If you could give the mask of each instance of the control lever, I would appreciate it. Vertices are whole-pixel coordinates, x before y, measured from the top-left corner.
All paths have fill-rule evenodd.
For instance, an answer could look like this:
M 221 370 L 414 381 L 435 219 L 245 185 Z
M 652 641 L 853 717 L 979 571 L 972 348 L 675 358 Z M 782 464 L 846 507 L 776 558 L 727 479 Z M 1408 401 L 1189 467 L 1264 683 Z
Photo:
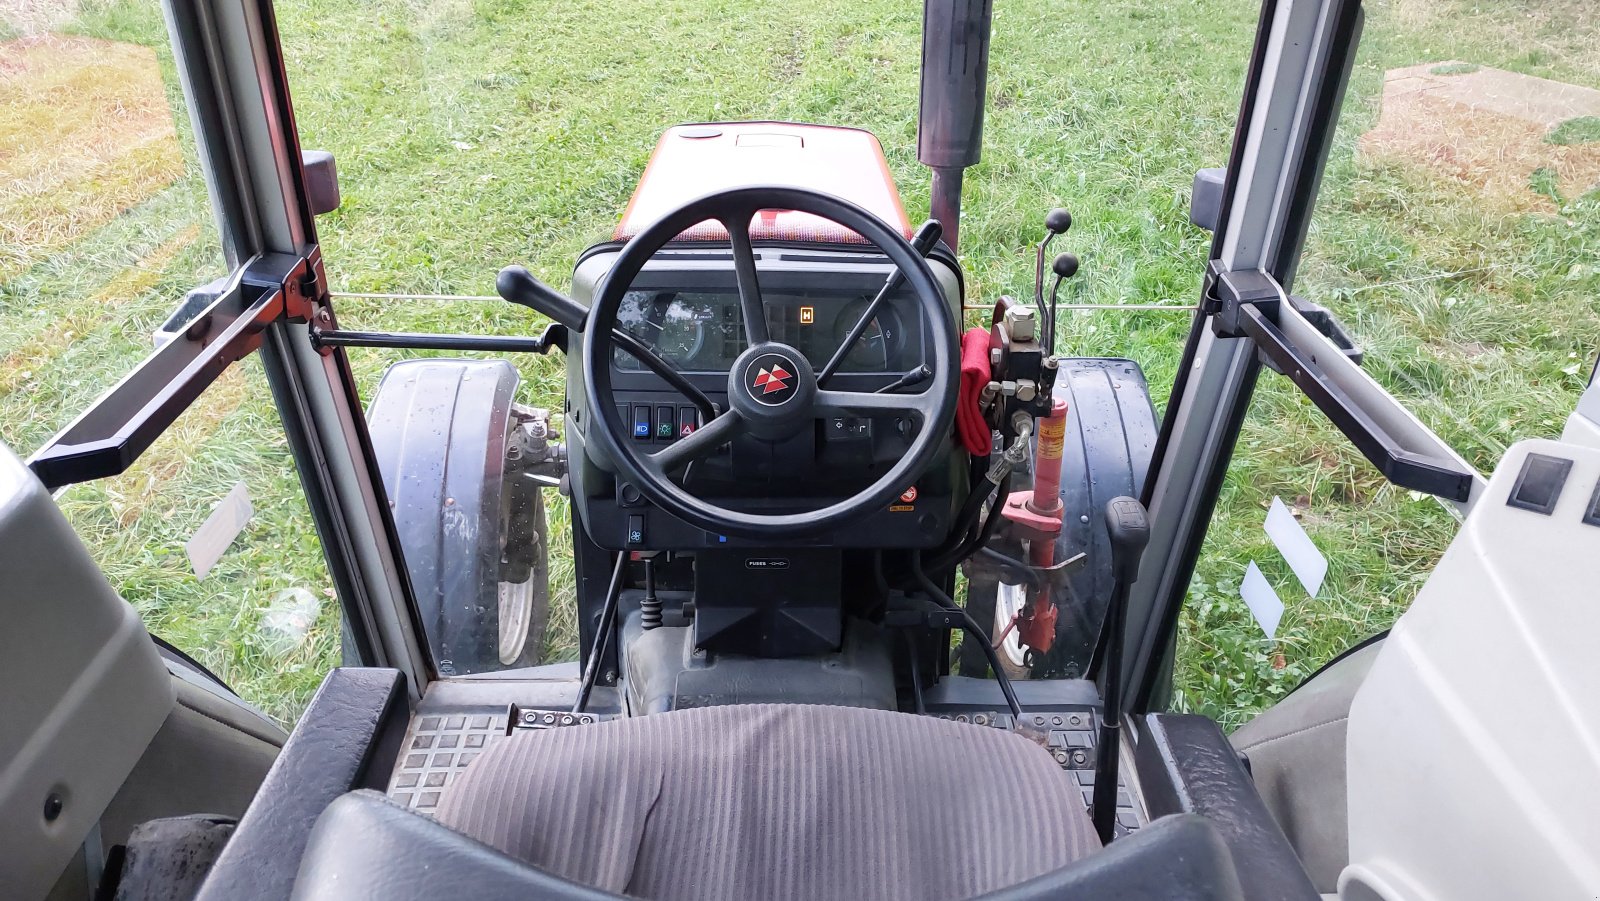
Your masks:
M 903 274 L 897 267 L 890 275 L 858 320 L 841 342 L 828 362 L 817 374 L 816 382 L 819 389 L 836 372 L 857 341 L 870 325 L 888 296 L 903 280 Z M 926 258 L 938 242 L 943 232 L 943 227 L 937 219 L 928 219 L 918 228 L 911 239 L 912 246 L 919 256 Z
M 1079 260 L 1073 253 L 1063 252 L 1055 257 L 1052 262 L 1052 271 L 1056 277 L 1051 289 L 1048 328 L 1048 339 L 1046 343 L 1046 353 L 1054 356 L 1058 316 L 1058 293 L 1063 281 L 1076 275 L 1079 269 Z
M 1049 210 L 1045 218 L 1046 236 L 1038 246 L 1036 256 L 1035 307 L 1043 308 L 1044 259 L 1050 244 L 1058 236 L 1069 231 L 1074 221 L 1069 211 L 1060 207 Z
M 509 302 L 526 307 L 542 314 L 576 332 L 584 331 L 589 310 L 576 302 L 540 281 L 523 266 L 513 265 L 502 269 L 496 278 L 496 289 L 502 298 Z
M 538 280 L 524 266 L 512 265 L 502 269 L 496 278 L 496 291 L 507 301 L 531 309 L 556 321 L 572 332 L 581 334 L 586 328 L 588 310 L 580 304 Z M 669 384 L 696 407 L 704 424 L 716 418 L 719 412 L 708 396 L 633 334 L 620 328 L 612 328 L 612 339 L 615 344 Z
M 1118 772 L 1122 710 L 1122 651 L 1128 599 L 1132 585 L 1137 580 L 1142 554 L 1148 542 L 1150 533 L 1146 510 L 1138 500 L 1125 496 L 1112 499 L 1106 506 L 1105 518 L 1111 549 L 1112 568 L 1115 581 L 1108 611 L 1107 645 L 1104 660 L 1104 685 L 1102 721 L 1097 751 L 1092 809 L 1093 822 L 1103 844 L 1109 844 L 1113 837 L 1119 788 Z

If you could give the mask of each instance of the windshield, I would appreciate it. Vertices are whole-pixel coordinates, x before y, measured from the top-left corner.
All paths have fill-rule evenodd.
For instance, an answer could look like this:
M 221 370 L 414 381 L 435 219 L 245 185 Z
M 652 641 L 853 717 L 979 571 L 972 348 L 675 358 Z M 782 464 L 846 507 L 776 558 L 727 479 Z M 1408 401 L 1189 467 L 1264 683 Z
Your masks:
M 1441 4 L 1404 13 L 1395 6 L 1371 6 L 1293 293 L 1330 309 L 1362 352 L 1362 368 L 1481 474 L 1490 474 L 1510 443 L 1530 437 L 1558 437 L 1594 369 L 1600 326 L 1600 61 L 1591 51 L 1594 25 L 1574 4 L 1552 4 L 1530 20 L 1467 4 Z M 1237 725 L 1359 639 L 1383 631 L 1404 611 L 1457 531 L 1456 514 L 1433 497 L 1388 483 L 1288 380 L 1266 371 L 1257 387 L 1184 616 L 1177 677 L 1178 703 Z

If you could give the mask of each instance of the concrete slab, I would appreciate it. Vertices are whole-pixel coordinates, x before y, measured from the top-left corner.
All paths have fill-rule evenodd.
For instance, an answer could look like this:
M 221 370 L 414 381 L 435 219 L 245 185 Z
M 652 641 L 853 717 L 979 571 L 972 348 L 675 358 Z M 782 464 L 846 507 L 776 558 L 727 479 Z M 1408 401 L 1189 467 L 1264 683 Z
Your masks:
M 1573 198 L 1600 185 L 1600 143 L 1557 145 L 1546 140 L 1552 131 L 1569 120 L 1600 116 L 1600 90 L 1452 60 L 1392 70 L 1386 74 L 1379 123 L 1360 140 L 1361 152 L 1375 158 L 1408 161 L 1481 189 L 1486 199 L 1504 207 L 1536 209 L 1553 207 L 1548 197 L 1531 189 L 1535 171 L 1548 170 L 1562 195 Z

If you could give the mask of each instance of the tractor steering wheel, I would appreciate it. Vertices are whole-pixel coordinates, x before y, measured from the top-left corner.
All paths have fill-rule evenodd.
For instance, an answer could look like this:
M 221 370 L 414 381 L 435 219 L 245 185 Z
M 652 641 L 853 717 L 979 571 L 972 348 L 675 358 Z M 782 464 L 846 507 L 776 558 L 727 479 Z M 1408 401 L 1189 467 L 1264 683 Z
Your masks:
M 923 257 L 896 231 L 873 214 L 848 201 L 816 191 L 792 187 L 756 186 L 720 191 L 687 203 L 637 234 L 621 250 L 589 312 L 582 356 L 592 440 L 602 448 L 620 474 L 657 506 L 684 521 L 716 534 L 773 541 L 807 537 L 882 509 L 912 484 L 947 443 L 955 411 L 959 380 L 957 326 L 945 296 Z M 770 339 L 748 228 L 758 211 L 795 210 L 823 217 L 856 232 L 896 265 L 932 329 L 923 362 L 931 371 L 920 392 L 907 394 L 842 391 L 822 388 L 808 360 L 798 349 Z M 621 303 L 645 264 L 680 233 L 709 219 L 719 221 L 730 234 L 746 348 L 729 370 L 728 408 L 688 436 L 647 454 L 632 440 L 612 397 L 613 337 Z M 857 495 L 816 510 L 777 514 L 750 513 L 718 506 L 692 494 L 674 480 L 673 474 L 743 434 L 768 442 L 782 441 L 823 418 L 844 415 L 910 415 L 918 424 L 908 452 L 887 472 Z

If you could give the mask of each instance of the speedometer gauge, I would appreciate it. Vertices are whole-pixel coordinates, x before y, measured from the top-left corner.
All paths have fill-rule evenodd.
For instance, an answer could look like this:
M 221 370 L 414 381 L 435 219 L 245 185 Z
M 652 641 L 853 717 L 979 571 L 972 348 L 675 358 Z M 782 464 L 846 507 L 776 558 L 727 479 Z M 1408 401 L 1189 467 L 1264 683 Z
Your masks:
M 663 358 L 676 366 L 692 360 L 704 346 L 706 339 L 706 323 L 704 318 L 697 316 L 693 310 L 675 304 L 669 307 L 659 323 L 651 323 L 659 330 L 653 340 L 654 347 Z

